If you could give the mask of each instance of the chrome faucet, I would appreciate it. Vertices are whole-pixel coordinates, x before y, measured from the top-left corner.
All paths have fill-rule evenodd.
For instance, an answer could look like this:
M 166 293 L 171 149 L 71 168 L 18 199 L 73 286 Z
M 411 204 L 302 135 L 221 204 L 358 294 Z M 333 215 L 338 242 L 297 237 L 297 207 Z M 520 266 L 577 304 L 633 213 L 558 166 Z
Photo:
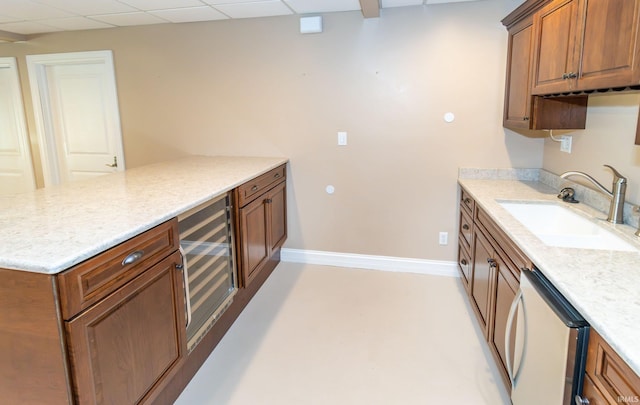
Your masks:
M 592 182 L 599 190 L 611 198 L 611 202 L 607 219 L 608 222 L 619 224 L 623 223 L 623 212 L 627 179 L 623 176 L 615 169 L 609 165 L 603 165 L 613 171 L 613 180 L 612 191 L 607 190 L 607 189 L 591 176 L 585 173 L 577 171 L 569 171 L 560 175 L 561 178 L 566 178 L 572 176 L 580 176 L 585 178 Z

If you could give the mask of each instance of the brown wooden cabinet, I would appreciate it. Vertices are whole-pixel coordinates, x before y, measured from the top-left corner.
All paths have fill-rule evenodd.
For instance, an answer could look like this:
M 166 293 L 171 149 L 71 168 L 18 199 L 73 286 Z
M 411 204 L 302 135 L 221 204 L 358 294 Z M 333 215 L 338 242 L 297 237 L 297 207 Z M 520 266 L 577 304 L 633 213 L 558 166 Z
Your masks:
M 510 383 L 506 366 L 507 359 L 505 342 L 508 316 L 510 308 L 519 287 L 520 267 L 531 267 L 531 262 L 481 208 L 476 206 L 474 201 L 466 190 L 462 189 L 461 212 L 466 212 L 469 206 L 473 207 L 473 221 L 472 225 L 473 232 L 471 253 L 469 257 L 465 247 L 465 240 L 460 229 L 459 244 L 459 265 L 462 260 L 469 260 L 472 264 L 469 277 L 470 283 L 468 290 L 469 300 L 493 356 L 506 388 L 510 390 Z M 510 334 L 511 359 L 513 359 L 513 351 L 515 339 L 515 321 Z M 460 266 L 462 272 L 464 267 Z
M 279 251 L 287 236 L 286 209 L 286 185 L 285 166 L 283 165 L 241 186 L 236 189 L 239 206 L 237 213 L 239 224 L 238 248 L 239 256 L 241 286 L 246 287 L 252 282 L 269 261 L 279 256 Z
M 531 95 L 534 47 L 534 35 L 533 16 L 530 8 L 516 10 L 502 21 L 507 28 L 509 33 L 503 122 L 503 126 L 512 129 L 585 129 L 588 96 L 578 96 L 547 98 Z
M 576 88 L 575 79 L 579 73 L 576 62 L 579 57 L 579 49 L 577 45 L 579 0 L 555 0 L 534 14 L 534 54 L 532 94 L 548 94 L 566 92 Z
M 617 0 L 555 0 L 535 13 L 533 22 L 535 37 L 532 94 L 544 95 L 569 92 L 632 86 L 640 84 L 640 44 L 638 44 L 638 28 L 640 24 L 640 1 L 636 0 L 621 1 Z
M 460 195 L 460 201 L 459 205 L 460 209 L 459 216 L 458 235 L 458 266 L 463 284 L 465 290 L 470 291 L 471 272 L 473 264 L 471 259 L 472 255 L 473 239 L 473 218 L 475 206 L 473 199 L 462 188 Z
M 0 317 L 0 347 L 11 356 L 0 361 L 0 391 L 6 403 L 89 404 L 133 404 L 147 401 L 151 402 L 183 359 L 185 350 L 184 293 L 179 265 L 177 220 L 173 219 L 144 232 L 57 275 L 0 270 L 0 303 L 5 310 L 14 308 L 13 315 Z
M 470 296 L 472 305 L 484 334 L 487 339 L 489 335 L 489 329 L 492 318 L 491 308 L 494 302 L 491 299 L 494 286 L 494 280 L 497 263 L 494 258 L 495 254 L 493 248 L 488 240 L 481 231 L 476 229 L 474 232 L 474 256 L 472 260 L 472 266 Z
M 184 305 L 181 275 L 176 273 L 176 267 L 181 261 L 180 255 L 176 252 L 144 272 L 137 278 L 70 321 L 65 322 L 71 369 L 73 377 L 74 397 L 79 404 L 133 404 L 141 402 L 157 384 L 179 364 L 184 351 Z
M 591 329 L 590 333 L 586 366 L 587 382 L 583 391 L 583 397 L 589 400 L 591 404 L 640 403 L 640 377 L 634 373 L 624 361 L 595 330 Z

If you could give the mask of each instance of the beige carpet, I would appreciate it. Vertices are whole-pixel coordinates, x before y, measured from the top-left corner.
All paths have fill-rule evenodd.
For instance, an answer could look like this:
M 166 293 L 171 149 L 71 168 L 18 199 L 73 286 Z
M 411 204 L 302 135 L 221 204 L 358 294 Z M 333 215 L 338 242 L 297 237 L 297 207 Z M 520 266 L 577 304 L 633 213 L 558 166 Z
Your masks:
M 379 405 L 446 404 L 498 405 L 510 403 L 486 346 L 483 342 L 458 278 L 286 263 L 281 263 L 222 340 L 176 402 L 180 405 L 303 405 L 320 404 Z

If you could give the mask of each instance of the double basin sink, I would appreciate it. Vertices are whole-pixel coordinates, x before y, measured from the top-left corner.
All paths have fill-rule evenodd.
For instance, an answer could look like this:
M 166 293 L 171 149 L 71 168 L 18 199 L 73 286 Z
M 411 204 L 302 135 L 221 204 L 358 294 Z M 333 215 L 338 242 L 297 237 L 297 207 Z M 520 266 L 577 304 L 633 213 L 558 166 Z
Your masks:
M 526 228 L 548 246 L 571 248 L 636 252 L 638 248 L 598 224 L 598 220 L 581 215 L 557 203 L 549 202 L 526 201 L 522 202 L 497 200 L 498 204 L 508 212 Z

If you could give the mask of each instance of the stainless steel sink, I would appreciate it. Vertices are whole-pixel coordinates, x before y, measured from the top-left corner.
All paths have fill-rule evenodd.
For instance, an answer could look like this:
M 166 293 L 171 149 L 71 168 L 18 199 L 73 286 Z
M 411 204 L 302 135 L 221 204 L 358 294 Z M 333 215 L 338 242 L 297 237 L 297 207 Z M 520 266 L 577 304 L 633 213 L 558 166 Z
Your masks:
M 585 249 L 624 251 L 638 251 L 636 247 L 602 227 L 594 221 L 558 204 L 550 202 L 539 202 L 529 201 L 525 202 L 499 201 L 498 203 L 531 232 L 547 245 L 552 246 Z

